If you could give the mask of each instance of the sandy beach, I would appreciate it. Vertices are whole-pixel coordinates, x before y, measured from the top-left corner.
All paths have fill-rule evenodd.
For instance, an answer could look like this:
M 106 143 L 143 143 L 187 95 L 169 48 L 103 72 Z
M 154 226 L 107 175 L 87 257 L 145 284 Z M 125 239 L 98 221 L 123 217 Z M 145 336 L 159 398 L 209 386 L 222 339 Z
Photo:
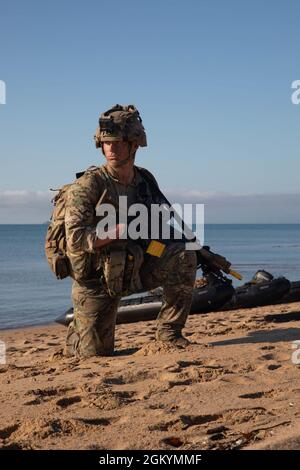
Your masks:
M 0 448 L 5 449 L 170 449 L 174 450 L 223 449 L 300 449 L 300 366 L 292 362 L 292 342 L 300 339 L 300 302 L 297 303 L 190 316 L 184 333 L 194 343 L 185 350 L 174 350 L 154 341 L 155 322 L 144 322 L 117 326 L 115 357 L 80 360 L 64 358 L 61 354 L 66 329 L 58 325 L 52 325 L 0 332 L 0 339 L 7 344 L 7 363 L 0 366 L 1 395 L 0 424 Z

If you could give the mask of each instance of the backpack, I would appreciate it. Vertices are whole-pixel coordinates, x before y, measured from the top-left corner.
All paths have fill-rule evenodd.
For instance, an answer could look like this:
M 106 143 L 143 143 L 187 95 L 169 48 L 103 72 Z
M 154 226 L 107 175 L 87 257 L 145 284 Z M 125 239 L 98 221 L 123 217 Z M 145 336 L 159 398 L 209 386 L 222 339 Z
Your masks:
M 69 188 L 73 183 L 70 183 L 63 186 L 52 200 L 54 207 L 50 220 L 46 235 L 45 246 L 45 252 L 48 263 L 52 271 L 57 279 L 63 279 L 69 276 L 72 276 L 72 270 L 70 262 L 67 255 L 67 249 L 65 225 L 65 209 L 67 192 Z M 156 181 L 152 174 L 143 168 L 137 167 L 138 170 L 154 191 L 158 186 Z M 76 179 L 80 178 L 86 171 L 76 173 Z M 105 174 L 100 168 L 100 174 L 104 180 L 106 179 Z M 97 170 L 98 168 L 94 166 L 88 168 L 88 170 Z
M 56 196 L 50 201 L 55 205 L 51 216 L 50 223 L 47 230 L 45 244 L 45 253 L 50 267 L 52 271 L 58 279 L 63 279 L 71 275 L 71 267 L 66 252 L 66 243 L 65 220 L 65 211 L 66 195 L 71 184 L 66 184 L 61 188 Z

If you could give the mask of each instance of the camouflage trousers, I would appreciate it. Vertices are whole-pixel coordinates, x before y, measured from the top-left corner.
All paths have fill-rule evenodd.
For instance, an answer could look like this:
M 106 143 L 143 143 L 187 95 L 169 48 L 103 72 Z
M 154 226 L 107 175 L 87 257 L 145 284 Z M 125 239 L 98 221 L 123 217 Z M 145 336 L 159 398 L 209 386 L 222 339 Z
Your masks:
M 186 251 L 183 243 L 171 243 L 165 250 L 161 258 L 150 256 L 144 261 L 140 273 L 143 286 L 146 290 L 151 290 L 160 286 L 163 287 L 163 303 L 157 318 L 157 328 L 156 339 L 165 341 L 172 340 L 180 336 L 191 307 L 193 289 L 196 273 L 196 256 L 194 251 Z M 74 308 L 74 319 L 68 329 L 64 353 L 68 356 L 88 357 L 98 355 L 103 356 L 112 355 L 114 351 L 116 316 L 120 297 L 111 297 L 98 277 L 87 281 L 74 281 L 72 291 L 72 297 Z

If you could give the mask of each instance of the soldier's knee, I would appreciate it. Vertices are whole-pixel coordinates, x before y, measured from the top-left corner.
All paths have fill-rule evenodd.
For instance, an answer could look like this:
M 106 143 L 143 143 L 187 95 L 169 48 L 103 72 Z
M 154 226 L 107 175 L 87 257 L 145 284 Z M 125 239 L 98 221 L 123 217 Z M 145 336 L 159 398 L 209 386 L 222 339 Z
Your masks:
M 188 251 L 183 248 L 174 255 L 168 266 L 168 274 L 164 283 L 163 282 L 163 286 L 186 286 L 190 288 L 194 285 L 196 274 L 196 268 L 197 264 L 195 252 L 193 251 Z
M 195 252 L 193 251 L 184 250 L 180 255 L 180 257 L 177 270 L 181 279 L 183 284 L 190 286 L 194 285 L 196 275 L 197 265 L 197 260 Z
M 178 269 L 188 273 L 194 274 L 196 273 L 197 265 L 197 260 L 195 251 L 184 250 L 180 253 L 179 257 L 178 262 Z

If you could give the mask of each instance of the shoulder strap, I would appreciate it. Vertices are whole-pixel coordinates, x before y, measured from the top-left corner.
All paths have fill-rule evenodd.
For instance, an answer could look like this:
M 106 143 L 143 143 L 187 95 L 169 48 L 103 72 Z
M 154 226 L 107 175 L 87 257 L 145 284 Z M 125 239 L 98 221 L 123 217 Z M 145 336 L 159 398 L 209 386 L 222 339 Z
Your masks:
M 88 171 L 95 170 L 96 170 L 100 167 L 97 167 L 93 165 L 94 166 L 91 166 L 85 170 L 80 172 L 77 172 L 76 175 L 76 179 L 78 179 L 82 176 Z
M 141 167 L 136 166 L 137 169 L 145 180 L 152 186 L 153 186 L 157 189 L 159 189 L 158 184 L 156 180 L 152 174 L 146 169 Z

